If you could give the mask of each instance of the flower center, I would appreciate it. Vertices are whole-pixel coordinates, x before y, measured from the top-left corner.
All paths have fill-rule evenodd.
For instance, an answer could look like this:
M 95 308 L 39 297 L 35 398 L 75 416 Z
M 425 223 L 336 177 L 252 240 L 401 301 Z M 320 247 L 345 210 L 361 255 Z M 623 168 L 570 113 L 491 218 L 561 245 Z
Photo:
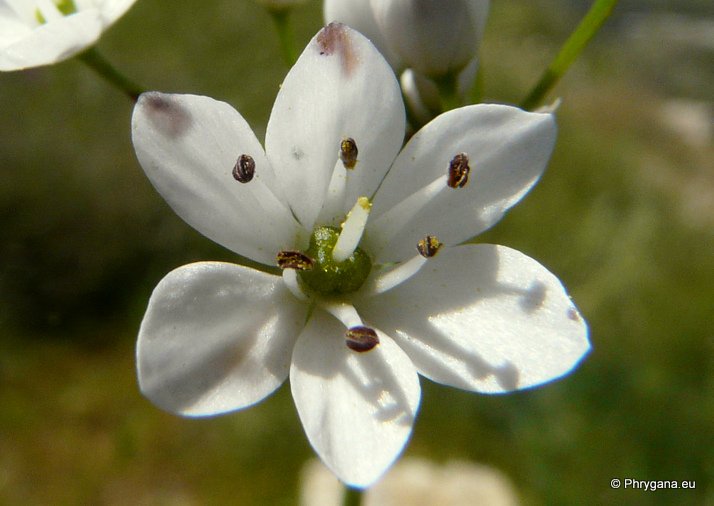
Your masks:
M 341 261 L 336 260 L 333 255 L 340 233 L 340 229 L 336 227 L 322 226 L 314 229 L 310 239 L 309 246 L 305 254 L 314 261 L 312 269 L 299 271 L 299 275 L 303 282 L 313 290 L 324 295 L 335 295 L 351 293 L 359 289 L 363 285 L 371 270 L 372 262 L 368 254 L 360 248 L 355 248 L 351 255 Z

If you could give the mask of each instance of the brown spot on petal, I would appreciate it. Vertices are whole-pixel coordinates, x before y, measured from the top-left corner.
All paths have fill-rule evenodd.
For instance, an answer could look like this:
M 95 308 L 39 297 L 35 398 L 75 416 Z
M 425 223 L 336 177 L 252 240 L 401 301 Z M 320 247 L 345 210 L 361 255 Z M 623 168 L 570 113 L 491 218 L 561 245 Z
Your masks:
M 333 22 L 321 30 L 317 36 L 317 41 L 320 51 L 320 55 L 329 56 L 336 55 L 341 59 L 343 73 L 348 76 L 352 73 L 358 62 L 353 46 L 345 25 Z
M 346 345 L 352 350 L 360 353 L 370 351 L 380 343 L 379 339 L 375 330 L 365 326 L 357 326 L 348 329 L 345 335 Z
M 170 95 L 163 94 L 156 92 L 147 92 L 140 96 L 137 106 L 144 106 L 148 118 L 155 127 L 163 133 L 172 138 L 178 137 L 186 133 L 190 126 L 192 121 L 189 111 L 179 103 L 178 99 Z

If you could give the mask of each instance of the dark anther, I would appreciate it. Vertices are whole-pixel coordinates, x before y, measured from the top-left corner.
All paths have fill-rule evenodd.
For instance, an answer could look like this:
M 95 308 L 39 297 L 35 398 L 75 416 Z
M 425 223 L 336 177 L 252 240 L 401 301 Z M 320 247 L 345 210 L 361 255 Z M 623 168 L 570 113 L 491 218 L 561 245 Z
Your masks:
M 417 249 L 420 255 L 426 258 L 431 258 L 435 256 L 443 245 L 435 236 L 428 235 L 419 241 L 417 245 Z
M 277 254 L 277 264 L 280 269 L 293 269 L 303 271 L 312 269 L 314 264 L 314 260 L 300 251 L 282 251 Z
M 452 188 L 463 188 L 467 183 L 470 170 L 469 161 L 469 156 L 465 153 L 459 153 L 453 157 L 449 165 L 448 178 L 447 185 Z
M 353 138 L 346 138 L 341 141 L 340 146 L 340 158 L 343 164 L 346 169 L 353 169 L 357 163 L 358 149 L 356 144 Z
M 247 183 L 253 179 L 255 172 L 255 161 L 250 155 L 242 154 L 238 159 L 233 169 L 232 174 L 235 179 L 241 183 Z
M 348 329 L 345 334 L 346 344 L 351 350 L 358 352 L 366 352 L 371 350 L 380 343 L 376 331 L 366 326 L 357 326 Z

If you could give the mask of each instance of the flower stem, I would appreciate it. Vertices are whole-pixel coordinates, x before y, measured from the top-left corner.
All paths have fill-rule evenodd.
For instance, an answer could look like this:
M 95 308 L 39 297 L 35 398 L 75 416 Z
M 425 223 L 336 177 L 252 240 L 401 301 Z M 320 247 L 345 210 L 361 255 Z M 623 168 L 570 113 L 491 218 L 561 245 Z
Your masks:
M 349 487 L 345 487 L 346 489 L 343 498 L 343 506 L 360 506 L 362 502 L 362 490 L 355 488 Z
M 297 59 L 297 52 L 294 45 L 294 35 L 292 25 L 290 21 L 290 14 L 291 8 L 267 8 L 274 22 L 278 35 L 282 53 L 286 63 L 290 68 L 294 65 Z
M 476 74 L 473 85 L 471 87 L 468 93 L 468 103 L 472 104 L 476 104 L 481 103 L 483 98 L 485 85 L 484 71 L 479 61 L 479 67 Z
M 557 55 L 544 72 L 539 81 L 519 106 L 526 110 L 531 110 L 537 107 L 548 93 L 557 83 L 611 14 L 618 0 L 596 0 L 581 22 L 564 44 Z
M 101 55 L 95 47 L 92 47 L 80 54 L 77 58 L 98 74 L 112 85 L 124 93 L 132 100 L 136 102 L 139 96 L 146 90 L 126 77 L 121 73 Z
M 438 88 L 443 112 L 445 112 L 463 106 L 463 101 L 459 95 L 457 75 L 455 73 L 451 73 L 434 80 Z

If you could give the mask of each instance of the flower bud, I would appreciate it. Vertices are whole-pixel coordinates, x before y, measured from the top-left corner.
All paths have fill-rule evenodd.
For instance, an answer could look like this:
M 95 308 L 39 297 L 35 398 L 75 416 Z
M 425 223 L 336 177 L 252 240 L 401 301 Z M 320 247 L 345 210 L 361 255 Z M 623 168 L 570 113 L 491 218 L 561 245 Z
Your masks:
M 409 68 L 404 71 L 400 77 L 400 83 L 407 106 L 417 125 L 423 125 L 429 122 L 444 110 L 437 85 L 434 81 L 413 69 Z M 474 57 L 458 75 L 456 84 L 458 97 L 467 104 L 470 100 L 469 96 L 474 84 L 478 68 L 479 59 Z
M 455 75 L 465 68 L 476 55 L 484 29 L 489 6 L 489 0 L 371 0 L 373 14 L 389 49 L 401 59 L 405 66 L 413 69 L 431 78 L 439 78 L 450 74 Z
M 411 69 L 406 69 L 400 77 L 400 84 L 404 95 L 405 103 L 409 110 L 411 117 L 411 121 L 416 121 L 418 125 L 424 125 L 433 119 L 440 113 L 442 108 L 437 85 L 421 74 Z

